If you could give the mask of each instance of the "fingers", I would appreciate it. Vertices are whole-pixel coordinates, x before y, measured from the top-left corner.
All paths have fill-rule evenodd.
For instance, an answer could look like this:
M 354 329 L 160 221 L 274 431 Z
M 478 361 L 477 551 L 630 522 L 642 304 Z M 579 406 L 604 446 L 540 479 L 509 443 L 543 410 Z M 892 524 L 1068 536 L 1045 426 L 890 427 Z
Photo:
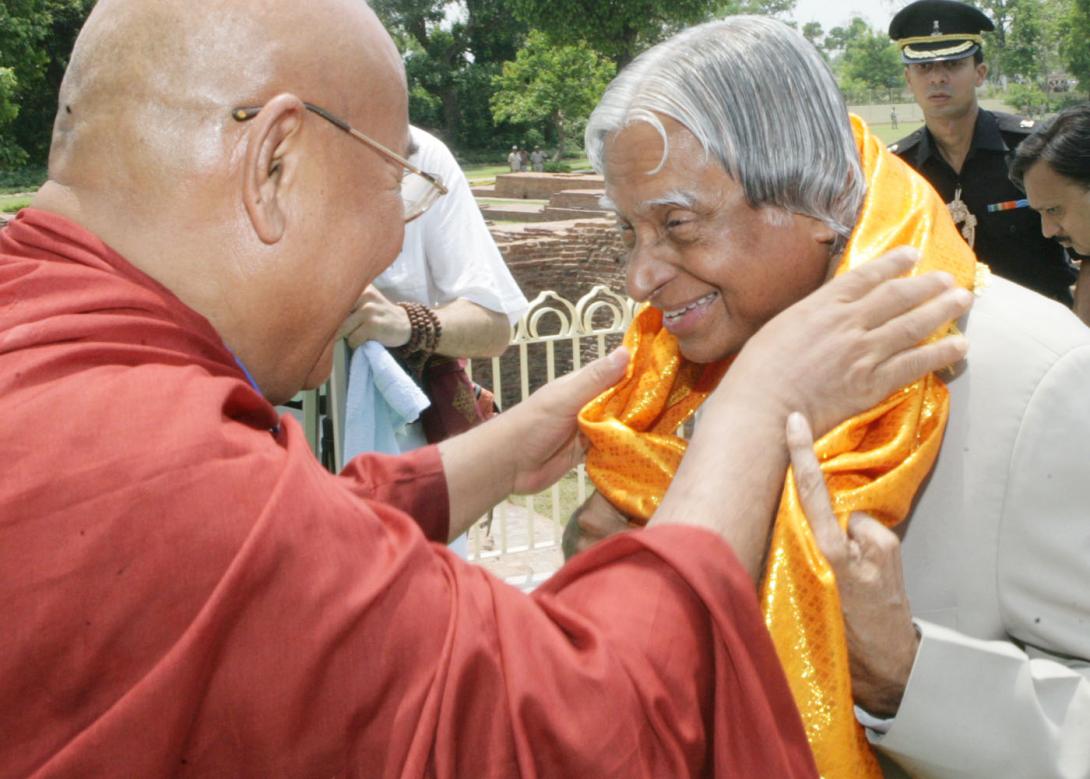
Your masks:
M 553 384 L 558 390 L 549 394 L 550 402 L 554 403 L 553 413 L 563 416 L 574 416 L 588 402 L 618 382 L 624 375 L 629 359 L 629 352 L 622 346 Z M 539 394 L 544 393 L 550 386 L 546 385 Z
M 913 268 L 919 257 L 918 250 L 908 246 L 899 247 L 836 278 L 826 286 L 841 299 L 854 300 L 861 298 L 882 283 L 905 275 Z
M 847 529 L 849 535 L 852 539 L 869 546 L 888 548 L 896 548 L 899 544 L 899 540 L 895 534 L 875 518 L 864 512 L 853 512 L 849 517 Z
M 867 559 L 886 575 L 895 578 L 901 570 L 900 541 L 896 534 L 877 520 L 865 513 L 855 512 L 850 517 L 848 523 L 848 536 L 853 544 L 857 545 L 859 554 L 862 558 Z
M 360 327 L 366 315 L 357 308 L 351 311 L 340 327 L 337 334 L 338 339 L 348 337 L 352 348 L 355 348 L 360 344 L 356 343 L 352 343 L 352 334 Z M 356 339 L 359 341 L 365 340 L 363 339 Z
M 389 303 L 389 300 L 372 284 L 367 286 L 361 294 L 356 307 L 360 307 L 365 304 L 370 302 L 375 303 Z
M 832 511 L 831 503 L 824 476 L 813 450 L 812 432 L 806 418 L 798 412 L 793 412 L 787 417 L 786 436 L 790 459 L 801 504 L 810 525 L 818 546 L 835 568 L 844 555 L 846 539 Z
M 884 395 L 889 395 L 897 389 L 912 383 L 929 373 L 943 369 L 964 359 L 969 349 L 968 340 L 962 335 L 946 337 L 938 341 L 911 349 L 889 358 L 875 369 L 875 379 L 882 385 Z
M 951 288 L 899 315 L 889 319 L 886 323 L 873 328 L 872 334 L 878 343 L 884 343 L 892 354 L 922 341 L 944 324 L 957 319 L 967 312 L 972 304 L 973 294 L 964 288 Z
M 860 301 L 863 323 L 869 330 L 878 327 L 902 315 L 911 311 L 955 286 L 954 278 L 950 274 L 943 272 L 932 272 L 921 276 L 900 278 L 885 282 L 877 286 Z
M 963 359 L 968 349 L 968 342 L 963 336 L 949 336 L 928 344 L 918 345 L 943 325 L 962 316 L 972 304 L 972 293 L 957 287 L 948 289 L 937 296 L 875 328 L 868 334 L 867 360 L 858 361 L 854 367 L 860 374 L 855 381 L 856 386 L 870 386 L 878 397 L 884 397 L 934 371 L 942 369 Z M 869 306 L 873 302 L 869 299 L 862 304 Z M 876 293 L 870 297 L 878 298 Z

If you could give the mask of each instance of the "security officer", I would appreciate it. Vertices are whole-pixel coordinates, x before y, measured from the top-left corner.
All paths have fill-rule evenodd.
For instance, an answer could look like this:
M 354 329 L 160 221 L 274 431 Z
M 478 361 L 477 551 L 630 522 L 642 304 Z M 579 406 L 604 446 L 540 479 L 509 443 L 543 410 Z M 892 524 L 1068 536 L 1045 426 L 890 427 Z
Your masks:
M 983 84 L 988 70 L 982 55 L 983 32 L 994 30 L 994 25 L 980 10 L 956 0 L 918 0 L 895 14 L 888 33 L 901 50 L 906 80 L 925 117 L 925 126 L 889 147 L 891 151 L 925 176 L 945 200 L 963 235 L 981 259 L 996 273 L 1070 306 L 1072 301 L 1070 287 L 1076 278 L 1062 247 L 1042 236 L 1040 219 L 1008 178 L 1007 157 L 1033 130 L 1036 122 L 1007 114 L 979 108 L 975 89 Z

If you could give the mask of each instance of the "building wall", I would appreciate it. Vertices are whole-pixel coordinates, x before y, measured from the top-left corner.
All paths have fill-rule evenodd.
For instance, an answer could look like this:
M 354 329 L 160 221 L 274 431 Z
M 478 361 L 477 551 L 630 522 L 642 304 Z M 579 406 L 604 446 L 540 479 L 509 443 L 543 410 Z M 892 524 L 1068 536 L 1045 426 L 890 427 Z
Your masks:
M 604 285 L 621 296 L 625 296 L 624 265 L 624 247 L 612 219 L 591 219 L 579 221 L 515 226 L 499 224 L 492 226 L 493 235 L 512 273 L 528 300 L 532 301 L 540 292 L 551 290 L 574 305 L 596 285 Z M 501 406 L 508 407 L 522 398 L 518 347 L 510 347 L 501 360 Z M 529 390 L 533 391 L 547 381 L 546 347 L 542 344 L 528 346 Z M 555 376 L 571 371 L 573 360 L 571 341 L 556 342 L 554 349 Z M 478 361 L 473 368 L 474 379 L 486 387 L 494 387 L 489 361 Z M 589 338 L 580 343 L 581 362 L 585 363 L 597 357 L 597 339 Z M 559 320 L 546 316 L 540 323 L 545 333 L 559 332 Z M 607 338 L 607 348 L 620 342 L 620 336 Z

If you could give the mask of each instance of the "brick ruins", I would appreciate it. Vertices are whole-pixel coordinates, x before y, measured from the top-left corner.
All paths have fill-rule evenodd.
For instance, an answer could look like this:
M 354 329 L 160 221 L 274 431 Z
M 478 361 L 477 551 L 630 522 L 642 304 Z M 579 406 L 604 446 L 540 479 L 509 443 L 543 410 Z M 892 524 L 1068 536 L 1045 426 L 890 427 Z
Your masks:
M 597 203 L 602 193 L 602 178 L 596 176 L 553 174 L 514 174 L 497 177 L 496 189 L 474 190 L 478 196 L 502 195 L 549 201 L 545 205 L 505 211 L 503 206 L 486 206 L 482 209 L 488 217 L 504 216 L 519 222 L 490 221 L 490 230 L 512 274 L 528 299 L 532 301 L 542 291 L 551 290 L 574 305 L 596 285 L 604 285 L 619 295 L 625 295 L 623 245 L 611 216 L 606 216 Z M 521 394 L 517 349 L 511 348 L 501 361 L 503 397 L 505 407 L 517 401 Z M 533 346 L 529 354 L 531 391 L 543 384 L 547 377 L 543 346 Z M 572 359 L 570 343 L 558 342 L 556 348 L 556 372 L 559 376 L 571 369 Z M 541 214 L 582 214 L 582 218 L 538 222 L 534 209 Z M 487 386 L 491 384 L 491 367 L 486 363 L 475 367 L 475 377 Z M 588 338 L 584 343 L 581 356 L 584 361 L 594 358 L 595 344 Z M 545 331 L 550 332 L 552 323 L 547 320 L 541 322 Z M 612 338 L 611 345 L 620 339 Z

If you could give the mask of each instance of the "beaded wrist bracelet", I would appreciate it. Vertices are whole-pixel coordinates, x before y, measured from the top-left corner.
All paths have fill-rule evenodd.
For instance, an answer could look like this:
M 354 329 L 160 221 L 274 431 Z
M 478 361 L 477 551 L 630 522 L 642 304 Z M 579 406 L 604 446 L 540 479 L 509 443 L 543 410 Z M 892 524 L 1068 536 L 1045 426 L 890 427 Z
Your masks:
M 441 322 L 435 312 L 423 304 L 402 302 L 398 304 L 407 312 L 411 328 L 410 339 L 404 346 L 398 347 L 398 351 L 406 355 L 418 352 L 424 352 L 429 355 L 435 351 L 441 336 L 442 328 Z

